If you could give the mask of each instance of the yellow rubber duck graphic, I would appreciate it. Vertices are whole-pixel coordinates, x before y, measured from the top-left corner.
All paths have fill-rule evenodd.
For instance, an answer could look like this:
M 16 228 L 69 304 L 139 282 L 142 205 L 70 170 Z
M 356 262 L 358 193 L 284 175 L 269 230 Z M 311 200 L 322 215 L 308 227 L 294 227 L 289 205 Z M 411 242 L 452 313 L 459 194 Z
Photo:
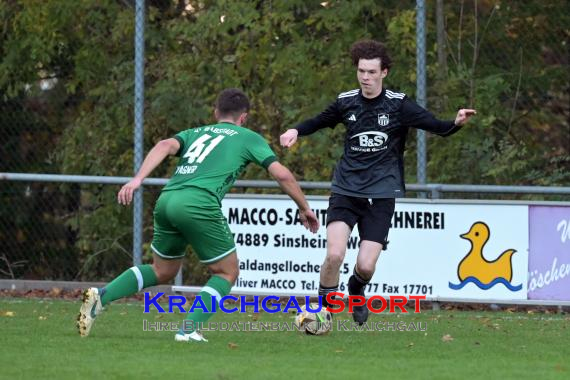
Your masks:
M 458 277 L 462 282 L 469 277 L 474 277 L 484 284 L 488 284 L 497 279 L 501 278 L 510 283 L 512 279 L 512 264 L 511 259 L 516 250 L 512 249 L 505 250 L 495 261 L 488 261 L 483 255 L 483 249 L 490 236 L 490 231 L 488 226 L 483 222 L 480 221 L 473 224 L 468 232 L 459 236 L 471 242 L 471 249 L 467 255 L 462 259 L 458 266 Z

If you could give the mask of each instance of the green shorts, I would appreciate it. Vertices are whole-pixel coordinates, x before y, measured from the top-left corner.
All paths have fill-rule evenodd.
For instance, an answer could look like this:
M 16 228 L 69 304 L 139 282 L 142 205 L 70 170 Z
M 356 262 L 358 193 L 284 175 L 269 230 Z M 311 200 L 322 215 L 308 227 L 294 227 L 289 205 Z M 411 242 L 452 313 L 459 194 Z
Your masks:
M 202 263 L 214 263 L 235 251 L 235 243 L 226 219 L 222 213 L 216 198 L 206 191 L 195 188 L 162 192 L 157 201 L 154 211 L 154 231 L 151 249 L 160 257 L 166 259 L 177 259 L 185 256 L 187 246 L 191 245 Z

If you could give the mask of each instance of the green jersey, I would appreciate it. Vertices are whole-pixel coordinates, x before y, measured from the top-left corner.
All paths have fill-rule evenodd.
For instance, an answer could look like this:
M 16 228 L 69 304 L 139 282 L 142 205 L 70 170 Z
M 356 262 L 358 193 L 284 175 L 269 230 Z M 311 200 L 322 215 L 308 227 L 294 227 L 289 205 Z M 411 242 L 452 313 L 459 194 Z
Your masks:
M 193 187 L 203 189 L 216 196 L 219 203 L 238 177 L 249 163 L 253 162 L 266 168 L 277 159 L 275 154 L 262 136 L 251 130 L 229 123 L 224 122 L 218 124 L 200 127 L 183 131 L 173 137 L 180 142 L 180 148 L 177 154 L 180 158 L 174 174 L 162 191 L 178 190 Z

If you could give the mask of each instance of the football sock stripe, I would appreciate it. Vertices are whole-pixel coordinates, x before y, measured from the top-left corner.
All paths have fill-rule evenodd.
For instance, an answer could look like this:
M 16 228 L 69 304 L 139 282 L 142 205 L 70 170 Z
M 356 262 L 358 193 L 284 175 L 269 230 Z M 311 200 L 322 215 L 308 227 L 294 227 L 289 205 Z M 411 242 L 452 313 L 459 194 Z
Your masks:
M 141 271 L 136 267 L 133 267 L 129 269 L 131 269 L 135 275 L 137 281 L 138 291 L 140 291 L 143 287 L 144 280 L 143 279 Z
M 332 287 L 323 287 L 320 283 L 318 293 L 321 299 L 321 302 L 323 307 L 327 307 L 329 305 L 326 299 L 326 297 L 329 293 L 338 292 L 339 290 L 339 286 L 338 284 Z
M 370 281 L 363 278 L 364 277 L 360 275 L 357 270 L 356 265 L 355 266 L 353 270 L 353 274 L 357 282 L 361 284 L 362 286 L 367 285 Z
M 204 311 L 202 308 L 196 308 L 191 312 L 189 312 L 186 321 L 190 321 L 191 323 L 186 324 L 187 330 L 182 331 L 183 333 L 188 334 L 196 330 L 194 326 L 198 326 L 208 321 L 214 314 L 212 311 L 212 296 L 216 297 L 216 303 L 219 303 L 222 298 L 230 293 L 232 285 L 229 281 L 219 276 L 214 275 L 209 280 L 205 286 L 201 290 L 199 294 L 204 305 L 205 305 L 209 312 Z

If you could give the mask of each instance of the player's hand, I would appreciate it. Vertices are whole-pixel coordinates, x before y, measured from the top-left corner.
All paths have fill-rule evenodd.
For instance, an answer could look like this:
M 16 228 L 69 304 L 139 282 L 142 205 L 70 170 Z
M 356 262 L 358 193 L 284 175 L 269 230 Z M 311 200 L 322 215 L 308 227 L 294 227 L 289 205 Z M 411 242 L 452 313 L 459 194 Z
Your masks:
M 308 210 L 300 210 L 300 220 L 304 226 L 306 228 L 313 233 L 317 232 L 319 228 L 319 220 L 311 209 L 306 209 Z
M 133 179 L 123 186 L 119 192 L 117 198 L 119 204 L 126 205 L 130 204 L 133 198 L 134 191 L 135 191 L 142 185 L 142 180 L 137 178 L 133 178 Z
M 455 125 L 460 126 L 466 123 L 472 116 L 476 115 L 476 110 L 472 109 L 460 109 L 457 114 L 455 121 Z
M 288 129 L 287 131 L 280 136 L 280 142 L 281 146 L 288 148 L 295 144 L 296 140 L 297 142 L 298 133 L 297 129 Z

